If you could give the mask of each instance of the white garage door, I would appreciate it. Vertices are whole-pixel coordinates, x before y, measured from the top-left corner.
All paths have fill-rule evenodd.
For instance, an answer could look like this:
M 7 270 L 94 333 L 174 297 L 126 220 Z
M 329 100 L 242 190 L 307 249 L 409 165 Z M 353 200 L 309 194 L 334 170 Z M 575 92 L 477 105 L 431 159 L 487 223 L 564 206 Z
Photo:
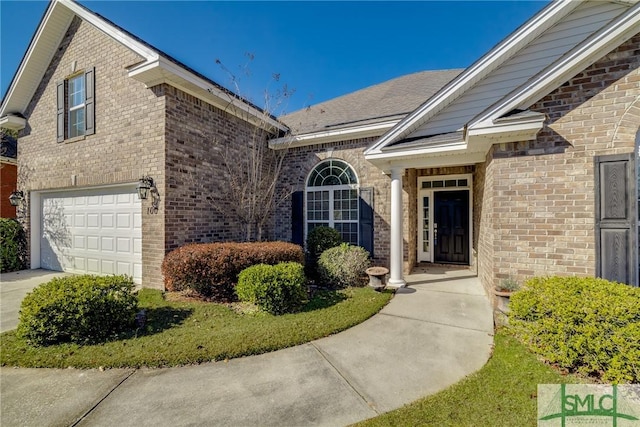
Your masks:
M 63 193 L 42 194 L 42 212 L 41 267 L 46 269 L 76 273 L 103 274 L 125 274 L 133 277 L 135 282 L 140 284 L 142 276 L 141 225 L 141 205 L 134 188 L 126 189 L 125 188 L 81 190 Z

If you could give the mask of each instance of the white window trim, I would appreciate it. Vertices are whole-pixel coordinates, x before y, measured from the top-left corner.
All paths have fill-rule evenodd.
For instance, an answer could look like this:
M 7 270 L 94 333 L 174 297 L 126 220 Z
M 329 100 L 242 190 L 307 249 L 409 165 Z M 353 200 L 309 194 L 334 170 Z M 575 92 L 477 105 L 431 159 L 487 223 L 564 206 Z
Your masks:
M 473 256 L 473 237 L 474 233 L 473 226 L 473 174 L 458 174 L 456 175 L 448 175 L 424 176 L 418 177 L 417 187 L 418 191 L 417 200 L 417 221 L 418 219 L 416 254 L 418 262 L 434 262 L 433 228 L 434 220 L 434 192 L 447 191 L 469 190 L 469 265 L 472 266 L 474 262 Z M 423 245 L 422 232 L 423 232 L 422 225 L 423 214 L 422 197 L 429 196 L 429 224 L 430 250 L 425 259 L 425 254 L 422 250 Z M 422 187 L 422 182 L 428 182 L 448 180 L 454 180 L 458 180 L 463 179 L 467 179 L 467 186 L 443 187 L 424 189 Z
M 71 128 L 75 125 L 72 121 L 72 112 L 82 109 L 85 109 L 86 99 L 86 87 L 85 74 L 83 73 L 71 77 L 67 79 L 67 83 L 65 88 L 67 100 L 67 134 L 68 134 L 66 139 L 75 138 L 83 136 L 86 134 L 86 109 L 84 113 L 83 126 L 82 133 L 71 137 Z M 83 79 L 83 84 L 82 97 L 83 101 L 79 104 L 71 107 L 68 102 L 71 96 L 71 93 L 69 89 L 71 81 L 78 78 Z
M 345 160 L 338 158 L 327 158 L 316 164 L 307 175 L 305 179 L 305 185 L 303 202 L 304 226 L 304 241 L 306 242 L 308 235 L 309 224 L 329 223 L 329 227 L 334 228 L 336 221 L 334 217 L 333 203 L 334 199 L 333 191 L 338 190 L 356 190 L 357 204 L 357 209 L 356 220 L 338 220 L 337 223 L 354 223 L 358 224 L 357 235 L 358 245 L 361 238 L 359 229 L 360 213 L 360 205 L 359 200 L 360 196 L 359 189 L 360 180 L 354 168 Z M 351 170 L 356 180 L 357 184 L 341 185 L 317 186 L 308 186 L 309 179 L 315 170 L 323 163 L 336 160 L 345 163 Z M 329 220 L 309 220 L 307 207 L 308 199 L 308 192 L 329 191 Z

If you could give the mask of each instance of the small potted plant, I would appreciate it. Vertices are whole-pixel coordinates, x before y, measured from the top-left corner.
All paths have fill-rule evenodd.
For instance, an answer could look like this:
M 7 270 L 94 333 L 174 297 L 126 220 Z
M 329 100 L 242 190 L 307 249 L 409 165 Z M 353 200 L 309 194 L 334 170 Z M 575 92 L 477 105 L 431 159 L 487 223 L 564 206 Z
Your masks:
M 504 313 L 509 313 L 509 299 L 512 293 L 516 291 L 520 288 L 519 282 L 512 278 L 508 278 L 501 281 L 498 285 L 494 287 L 493 292 L 496 297 L 496 309 Z

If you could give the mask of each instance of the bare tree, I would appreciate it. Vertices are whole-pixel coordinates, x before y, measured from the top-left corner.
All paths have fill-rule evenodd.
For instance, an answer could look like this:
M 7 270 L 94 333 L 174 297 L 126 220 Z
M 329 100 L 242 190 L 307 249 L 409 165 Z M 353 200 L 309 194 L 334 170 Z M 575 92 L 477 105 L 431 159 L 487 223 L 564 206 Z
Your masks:
M 212 207 L 230 219 L 237 221 L 243 226 L 245 241 L 262 240 L 265 236 L 265 229 L 276 208 L 291 194 L 291 190 L 276 191 L 287 150 L 271 150 L 268 145 L 268 139 L 279 136 L 278 128 L 269 124 L 276 120 L 276 116 L 283 112 L 294 91 L 280 83 L 280 74 L 273 74 L 270 84 L 264 91 L 258 120 L 251 120 L 249 111 L 243 110 L 247 122 L 254 123 L 248 135 L 235 141 L 232 147 L 225 143 L 222 158 L 227 177 L 226 190 L 217 194 L 209 194 L 206 199 L 210 201 Z M 234 100 L 250 100 L 249 96 L 240 98 L 240 77 L 224 66 L 220 60 L 215 61 L 229 77 L 236 93 L 229 93 L 228 109 L 234 108 Z M 241 68 L 245 75 L 249 75 L 247 64 Z M 277 89 L 271 90 L 271 84 L 278 85 Z M 247 54 L 250 63 L 253 59 L 253 55 Z M 239 151 L 244 155 L 233 155 Z

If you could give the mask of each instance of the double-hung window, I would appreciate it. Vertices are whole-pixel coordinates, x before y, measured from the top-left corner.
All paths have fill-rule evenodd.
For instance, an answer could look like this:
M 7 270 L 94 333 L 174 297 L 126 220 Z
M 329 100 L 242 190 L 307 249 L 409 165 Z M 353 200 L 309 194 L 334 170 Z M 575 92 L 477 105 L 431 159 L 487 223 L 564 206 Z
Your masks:
M 320 226 L 326 226 L 334 228 L 340 232 L 344 241 L 355 245 L 359 244 L 358 230 L 359 226 L 359 209 L 358 182 L 354 170 L 345 162 L 334 158 L 323 162 L 316 166 L 309 176 L 306 191 L 307 233 L 315 227 Z
M 94 68 L 78 73 L 69 77 L 63 81 L 58 82 L 57 87 L 57 140 L 58 142 L 95 133 L 94 106 Z

